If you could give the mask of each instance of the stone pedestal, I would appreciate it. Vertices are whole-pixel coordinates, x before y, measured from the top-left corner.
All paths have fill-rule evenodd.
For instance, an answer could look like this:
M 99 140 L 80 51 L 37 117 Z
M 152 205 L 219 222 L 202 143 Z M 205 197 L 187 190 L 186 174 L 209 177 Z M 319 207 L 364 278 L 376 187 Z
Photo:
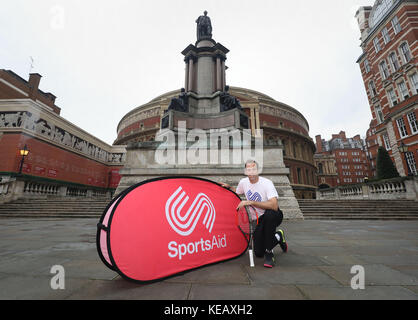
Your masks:
M 185 57 L 186 68 L 185 73 L 185 88 L 182 94 L 172 106 L 162 118 L 162 129 L 176 130 L 179 121 L 185 121 L 187 129 L 215 129 L 226 128 L 249 129 L 249 124 L 248 117 L 242 109 L 237 101 L 232 101 L 227 92 L 225 81 L 225 65 L 226 55 L 229 51 L 227 48 L 211 39 L 197 41 L 196 45 L 189 45 L 182 53 Z
M 229 94 L 226 84 L 225 66 L 226 56 L 229 50 L 212 39 L 211 35 L 205 33 L 205 37 L 198 40 L 195 45 L 190 44 L 182 53 L 185 57 L 185 87 L 180 96 L 171 100 L 168 110 L 162 117 L 161 130 L 156 136 L 156 141 L 131 144 L 127 146 L 126 162 L 125 167 L 119 172 L 122 177 L 116 194 L 133 185 L 152 178 L 172 176 L 192 176 L 205 178 L 217 182 L 225 182 L 236 187 L 240 179 L 244 178 L 244 163 L 250 159 L 255 159 L 261 166 L 260 175 L 272 180 L 278 191 L 280 207 L 287 219 L 304 219 L 288 179 L 289 171 L 285 166 L 283 160 L 282 145 L 268 146 L 259 145 L 253 151 L 251 135 L 248 118 L 237 99 Z M 216 136 L 218 133 L 222 135 L 220 144 Z M 248 150 L 256 152 L 256 156 L 252 157 Z M 258 141 L 262 141 L 262 136 Z
M 118 194 L 127 188 L 133 185 L 146 180 L 160 177 L 191 176 L 199 177 L 218 182 L 224 182 L 236 187 L 241 179 L 244 178 L 244 164 L 247 159 L 241 159 L 241 163 L 231 164 L 224 164 L 220 163 L 214 164 L 210 164 L 210 158 L 208 155 L 208 162 L 203 164 L 190 164 L 187 160 L 185 164 L 164 164 L 158 163 L 156 153 L 161 146 L 161 142 L 146 142 L 129 145 L 127 151 L 126 165 L 120 172 L 122 178 L 116 192 Z M 279 205 L 286 219 L 304 219 L 289 181 L 289 169 L 284 166 L 283 159 L 282 145 L 277 146 L 265 146 L 263 150 L 262 170 L 260 175 L 273 181 L 279 195 Z M 229 154 L 229 160 L 233 159 L 231 147 L 226 149 L 218 149 L 218 155 L 224 153 Z M 179 153 L 178 145 L 172 147 Z M 175 162 L 178 163 L 178 157 Z M 211 150 L 207 150 L 208 154 Z M 190 152 L 190 149 L 185 151 Z

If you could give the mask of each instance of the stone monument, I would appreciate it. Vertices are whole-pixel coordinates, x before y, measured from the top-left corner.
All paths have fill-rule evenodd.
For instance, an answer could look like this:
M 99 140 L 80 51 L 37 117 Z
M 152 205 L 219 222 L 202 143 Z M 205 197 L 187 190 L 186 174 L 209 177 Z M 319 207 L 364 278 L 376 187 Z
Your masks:
M 279 194 L 279 205 L 286 219 L 304 219 L 288 179 L 289 171 L 283 163 L 283 147 L 280 141 L 275 144 L 264 145 L 262 132 L 256 131 L 255 135 L 251 134 L 248 117 L 237 98 L 229 94 L 226 82 L 226 61 L 229 50 L 212 39 L 212 23 L 206 12 L 197 19 L 197 42 L 189 45 L 182 51 L 185 63 L 185 86 L 178 97 L 172 99 L 161 120 L 160 130 L 153 141 L 128 144 L 125 167 L 120 171 L 122 177 L 117 190 L 117 194 L 132 185 L 148 179 L 169 176 L 195 176 L 236 186 L 244 176 L 244 163 L 249 159 L 255 159 L 260 165 L 261 175 L 272 180 Z

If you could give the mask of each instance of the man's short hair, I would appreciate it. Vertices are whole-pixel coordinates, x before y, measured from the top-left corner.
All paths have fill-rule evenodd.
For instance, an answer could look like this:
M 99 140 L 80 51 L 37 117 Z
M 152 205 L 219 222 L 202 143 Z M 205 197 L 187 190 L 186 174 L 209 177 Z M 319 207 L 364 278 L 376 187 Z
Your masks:
M 250 159 L 245 162 L 245 167 L 243 168 L 246 168 L 248 164 L 251 164 L 255 163 L 258 170 L 259 166 L 258 164 L 255 160 L 251 159 Z

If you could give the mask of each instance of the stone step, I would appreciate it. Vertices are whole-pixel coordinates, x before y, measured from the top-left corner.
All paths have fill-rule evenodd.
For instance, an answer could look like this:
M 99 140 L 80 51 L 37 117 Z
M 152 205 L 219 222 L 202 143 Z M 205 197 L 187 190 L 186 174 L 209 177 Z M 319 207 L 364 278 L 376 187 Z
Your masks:
M 22 199 L 6 204 L 0 205 L 0 215 L 2 218 L 9 217 L 90 217 L 100 217 L 112 199 L 105 197 L 97 197 L 93 199 L 82 197 L 43 197 L 41 198 L 30 198 Z
M 305 220 L 330 220 L 328 221 L 337 220 L 342 220 L 340 221 L 347 220 L 358 220 L 356 221 L 365 220 L 386 221 L 400 220 L 405 221 L 418 221 L 417 217 L 410 218 L 412 217 L 400 217 L 396 216 L 390 217 L 376 217 L 366 216 L 364 217 L 313 217 L 306 217 Z
M 85 214 L 81 213 L 71 214 L 53 214 L 49 215 L 41 213 L 35 212 L 34 213 L 26 214 L 2 214 L 1 213 L 0 218 L 100 218 L 101 215 L 97 214 Z
M 3 208 L 10 208 L 14 209 L 25 208 L 58 208 L 62 209 L 79 208 L 103 208 L 103 209 L 107 207 L 104 205 L 97 205 L 79 204 L 75 204 L 73 205 L 64 206 L 52 205 L 26 205 L 28 206 L 23 205 L 15 206 L 17 205 L 4 206 L 0 207 L 0 211 Z
M 310 210 L 321 210 L 325 211 L 332 210 L 346 211 L 359 210 L 380 211 L 388 211 L 386 210 L 397 211 L 403 210 L 412 211 L 418 211 L 418 208 L 412 207 L 377 207 L 379 208 L 373 207 L 341 207 L 337 206 L 333 207 L 306 207 L 300 206 L 300 209 L 303 210 L 309 211 Z
M 98 212 L 102 212 L 106 209 L 100 208 L 71 208 L 67 209 L 63 208 L 45 208 L 39 207 L 37 208 L 24 208 L 16 209 L 4 208 L 0 209 L 0 212 L 12 212 L 31 211 L 36 211 L 55 212 L 61 212 L 66 211 L 70 212 L 77 211 L 85 211 Z
M 418 217 L 418 214 L 414 213 L 397 213 L 389 212 L 385 214 L 377 213 L 374 214 L 369 212 L 367 213 L 325 213 L 321 212 L 323 213 L 305 213 L 304 215 L 305 217 L 310 216 L 396 216 L 414 216 Z
M 403 210 L 412 210 L 418 211 L 418 208 L 414 207 L 389 207 L 391 206 L 383 207 L 366 207 L 368 206 L 362 207 L 343 207 L 339 206 L 329 207 L 306 207 L 300 206 L 301 209 L 305 209 L 308 210 L 312 209 L 331 210 L 336 209 L 345 210 L 349 210 L 351 209 L 356 210 L 360 209 L 377 210 Z
M 355 204 L 343 203 L 345 204 L 339 203 L 335 203 L 337 204 L 317 204 L 319 205 L 311 204 L 299 204 L 300 207 L 337 207 L 335 206 L 342 207 L 371 207 L 375 208 L 392 207 L 401 207 L 418 208 L 418 203 L 416 204 L 403 204 L 405 205 L 399 204 Z
M 416 205 L 418 202 L 414 201 L 394 201 L 386 202 L 380 201 L 376 202 L 368 201 L 364 200 L 364 201 L 355 202 L 351 201 L 313 201 L 305 202 L 299 201 L 297 202 L 301 205 L 308 205 L 313 204 L 311 205 L 341 204 L 364 205 L 389 205 L 393 204 L 406 205 Z
M 305 219 L 310 220 L 418 220 L 418 202 L 411 200 L 299 200 L 299 205 Z

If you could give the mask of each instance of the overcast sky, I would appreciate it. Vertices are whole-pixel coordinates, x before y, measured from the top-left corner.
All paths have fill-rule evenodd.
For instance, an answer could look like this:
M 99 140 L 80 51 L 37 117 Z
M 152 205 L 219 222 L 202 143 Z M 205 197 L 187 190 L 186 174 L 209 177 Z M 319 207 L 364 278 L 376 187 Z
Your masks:
M 373 5 L 374 0 L 259 0 L 213 0 L 209 1 L 195 0 L 172 1 L 166 0 L 121 0 L 117 1 L 93 0 L 41 0 L 2 0 L 0 8 L 0 68 L 13 71 L 28 80 L 32 56 L 34 60 L 32 71 L 42 74 L 40 89 L 57 95 L 56 104 L 62 109 L 61 116 L 100 139 L 110 144 L 116 139 L 116 128 L 121 118 L 131 110 L 166 92 L 184 87 L 184 63 L 181 51 L 196 41 L 196 19 L 206 9 L 212 21 L 214 39 L 229 49 L 227 64 L 227 84 L 261 92 L 300 111 L 309 122 L 311 138 L 319 134 L 329 140 L 332 134 L 344 129 L 349 137 L 359 134 L 364 137 L 371 119 L 371 115 L 357 59 L 361 55 L 360 34 L 354 15 L 359 6 Z

